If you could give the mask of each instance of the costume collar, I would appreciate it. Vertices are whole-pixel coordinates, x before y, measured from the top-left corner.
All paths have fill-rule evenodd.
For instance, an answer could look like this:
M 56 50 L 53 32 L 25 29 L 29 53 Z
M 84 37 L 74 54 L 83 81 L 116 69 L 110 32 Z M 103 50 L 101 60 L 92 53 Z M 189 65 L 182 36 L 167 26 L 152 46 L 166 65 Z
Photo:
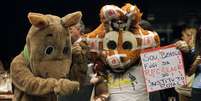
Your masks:
M 23 55 L 26 61 L 29 62 L 30 60 L 30 55 L 26 44 L 23 51 Z

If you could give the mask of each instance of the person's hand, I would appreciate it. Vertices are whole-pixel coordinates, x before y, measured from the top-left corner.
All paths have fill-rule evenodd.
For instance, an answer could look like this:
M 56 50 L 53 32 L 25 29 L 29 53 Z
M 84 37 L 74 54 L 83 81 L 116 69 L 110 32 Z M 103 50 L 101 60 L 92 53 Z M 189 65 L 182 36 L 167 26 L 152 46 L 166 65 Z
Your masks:
M 109 95 L 109 93 L 105 93 L 107 94 L 102 94 L 98 96 L 95 96 L 93 100 L 94 101 L 108 101 Z
M 192 65 L 188 73 L 186 74 L 189 76 L 190 76 L 194 73 L 195 73 L 197 69 L 197 65 L 201 63 L 201 56 L 197 56 Z
M 92 77 L 90 81 L 91 84 L 95 84 L 99 82 L 100 80 L 101 79 L 97 76 L 97 72 L 96 74 L 92 75 Z
M 72 54 L 81 54 L 82 49 L 80 45 L 78 44 L 73 44 L 72 47 Z
M 189 52 L 190 50 L 190 49 L 188 45 L 185 41 L 181 41 L 181 39 L 179 42 L 178 40 L 175 44 L 178 49 L 184 52 Z

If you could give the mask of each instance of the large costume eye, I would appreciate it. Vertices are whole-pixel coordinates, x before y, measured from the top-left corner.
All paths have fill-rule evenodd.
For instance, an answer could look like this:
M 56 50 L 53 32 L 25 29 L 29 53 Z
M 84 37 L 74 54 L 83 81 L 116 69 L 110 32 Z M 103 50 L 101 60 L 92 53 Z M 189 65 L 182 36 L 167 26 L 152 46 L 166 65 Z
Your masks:
M 116 49 L 117 45 L 115 41 L 111 40 L 107 43 L 107 46 L 108 48 L 113 50 Z
M 104 38 L 103 41 L 103 49 L 106 50 L 113 50 L 117 48 L 118 38 L 119 34 L 115 31 L 111 31 L 111 32 L 106 33 Z
M 51 55 L 53 53 L 54 49 L 54 47 L 50 45 L 51 46 L 47 46 L 45 50 L 45 55 Z
M 137 48 L 137 43 L 138 45 L 136 37 L 133 33 L 126 31 L 124 32 L 123 33 L 123 44 L 122 45 L 123 49 L 128 50 L 133 50 Z
M 66 45 L 63 50 L 63 54 L 65 54 L 65 55 L 69 53 L 69 49 Z
M 131 42 L 127 41 L 124 42 L 122 47 L 124 48 L 122 49 L 132 49 L 132 47 L 133 47 Z

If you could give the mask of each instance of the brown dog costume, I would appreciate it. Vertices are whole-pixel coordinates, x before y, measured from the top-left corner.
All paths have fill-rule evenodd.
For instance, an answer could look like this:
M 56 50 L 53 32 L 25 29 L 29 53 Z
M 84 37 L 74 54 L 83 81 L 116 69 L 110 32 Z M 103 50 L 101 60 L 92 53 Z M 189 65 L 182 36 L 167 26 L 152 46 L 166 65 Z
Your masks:
M 14 92 L 14 101 L 57 101 L 57 95 L 68 95 L 78 91 L 79 87 L 79 83 L 71 80 L 65 79 L 69 72 L 71 64 L 72 59 L 71 44 L 70 33 L 69 35 L 68 27 L 74 25 L 80 20 L 82 15 L 81 12 L 76 12 L 67 15 L 61 18 L 57 16 L 51 15 L 45 15 L 38 13 L 29 13 L 28 18 L 32 26 L 29 31 L 26 40 L 26 44 L 24 49 L 19 55 L 15 57 L 11 64 L 11 73 L 12 81 L 15 87 Z

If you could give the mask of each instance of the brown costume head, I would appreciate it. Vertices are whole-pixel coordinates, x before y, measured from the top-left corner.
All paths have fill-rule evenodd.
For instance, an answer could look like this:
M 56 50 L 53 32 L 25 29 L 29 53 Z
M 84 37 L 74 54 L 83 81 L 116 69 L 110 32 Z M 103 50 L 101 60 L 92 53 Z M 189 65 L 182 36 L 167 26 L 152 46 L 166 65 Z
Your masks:
M 26 44 L 25 48 L 23 52 L 29 63 L 31 71 L 36 75 L 42 77 L 46 78 L 47 77 L 59 78 L 66 77 L 67 73 L 69 73 L 69 71 L 71 63 L 71 41 L 69 31 L 68 32 L 68 27 L 69 27 L 76 24 L 81 18 L 81 12 L 76 12 L 67 15 L 61 18 L 57 16 L 51 15 L 45 15 L 37 13 L 30 13 L 28 14 L 28 18 L 32 26 L 29 31 L 26 40 Z
M 138 60 L 142 49 L 154 47 L 158 47 L 160 42 L 159 37 L 156 33 L 142 29 L 139 25 L 141 18 L 142 14 L 139 9 L 135 6 L 130 4 L 127 4 L 121 8 L 118 7 L 114 5 L 107 5 L 103 7 L 102 8 L 100 12 L 101 24 L 99 27 L 92 32 L 87 35 L 87 37 L 92 38 L 99 38 L 101 41 L 97 44 L 99 48 L 98 50 L 102 50 L 102 52 L 104 56 L 107 63 L 114 72 L 123 72 Z

